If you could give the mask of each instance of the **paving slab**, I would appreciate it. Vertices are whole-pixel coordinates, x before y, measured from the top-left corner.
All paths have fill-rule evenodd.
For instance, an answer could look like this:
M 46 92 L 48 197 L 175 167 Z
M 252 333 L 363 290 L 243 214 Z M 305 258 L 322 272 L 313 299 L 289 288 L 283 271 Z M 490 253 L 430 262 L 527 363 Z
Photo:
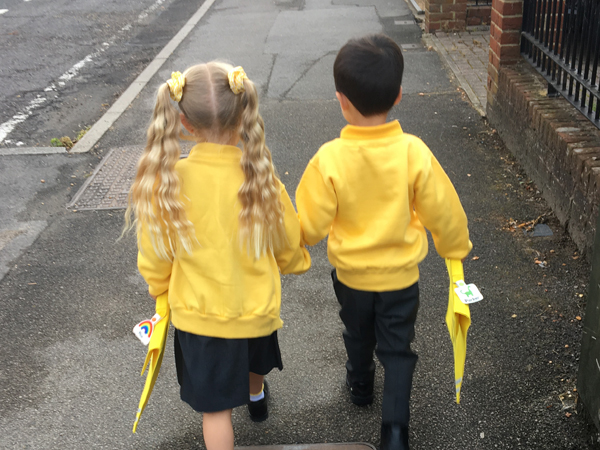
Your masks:
M 424 36 L 424 40 L 434 48 L 455 76 L 459 84 L 467 95 L 473 106 L 481 116 L 486 116 L 487 92 L 487 73 L 490 32 L 489 28 L 475 31 L 453 32 L 437 32 Z

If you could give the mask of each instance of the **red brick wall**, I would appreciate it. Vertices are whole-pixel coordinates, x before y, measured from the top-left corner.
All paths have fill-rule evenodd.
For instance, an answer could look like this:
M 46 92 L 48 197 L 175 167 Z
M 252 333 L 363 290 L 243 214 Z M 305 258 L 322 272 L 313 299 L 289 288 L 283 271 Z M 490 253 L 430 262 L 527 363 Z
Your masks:
M 493 0 L 491 14 L 489 63 L 488 68 L 488 94 L 487 103 L 493 105 L 498 91 L 498 77 L 499 71 L 502 66 L 514 64 L 521 60 L 520 51 L 520 36 L 522 21 L 523 0 Z
M 600 199 L 600 131 L 586 117 L 581 114 L 563 97 L 547 98 L 547 82 L 527 63 L 516 64 L 500 67 L 498 75 L 497 93 L 492 104 L 488 102 L 487 113 L 489 121 L 498 131 L 509 149 L 525 169 L 529 177 L 533 180 L 559 219 L 566 227 L 581 252 L 591 256 Z
M 489 25 L 491 21 L 491 6 L 485 5 L 481 6 L 467 5 L 466 24 L 468 26 Z
M 467 4 L 466 0 L 425 0 L 425 32 L 433 32 L 438 30 L 447 31 L 451 31 L 464 30 L 466 25 L 467 8 Z

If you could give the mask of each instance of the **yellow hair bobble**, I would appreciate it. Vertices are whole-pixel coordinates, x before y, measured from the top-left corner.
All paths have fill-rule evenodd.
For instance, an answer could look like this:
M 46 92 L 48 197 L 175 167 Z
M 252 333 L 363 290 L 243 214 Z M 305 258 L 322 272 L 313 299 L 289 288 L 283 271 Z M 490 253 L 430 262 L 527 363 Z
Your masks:
M 181 100 L 183 93 L 183 89 L 185 85 L 185 78 L 180 71 L 172 72 L 171 77 L 172 78 L 166 81 L 169 87 L 171 99 L 177 102 Z
M 245 91 L 244 80 L 248 78 L 244 70 L 241 66 L 237 66 L 228 72 L 229 85 L 233 93 L 237 95 Z

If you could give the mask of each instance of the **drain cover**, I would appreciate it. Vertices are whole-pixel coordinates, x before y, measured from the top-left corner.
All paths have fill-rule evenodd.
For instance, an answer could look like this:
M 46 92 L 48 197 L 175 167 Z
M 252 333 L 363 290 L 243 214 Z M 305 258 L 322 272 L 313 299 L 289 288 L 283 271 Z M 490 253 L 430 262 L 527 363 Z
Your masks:
M 104 209 L 126 209 L 128 192 L 135 174 L 136 164 L 143 151 L 143 147 L 138 146 L 111 149 L 101 162 L 88 180 L 81 188 L 67 207 L 71 209 L 85 210 Z
M 145 148 L 141 146 L 128 146 L 111 149 L 97 167 L 86 183 L 82 186 L 73 199 L 67 206 L 68 209 L 87 210 L 114 209 L 126 209 L 128 194 L 135 175 L 137 162 Z M 191 144 L 183 142 L 181 158 L 187 157 L 191 148 Z

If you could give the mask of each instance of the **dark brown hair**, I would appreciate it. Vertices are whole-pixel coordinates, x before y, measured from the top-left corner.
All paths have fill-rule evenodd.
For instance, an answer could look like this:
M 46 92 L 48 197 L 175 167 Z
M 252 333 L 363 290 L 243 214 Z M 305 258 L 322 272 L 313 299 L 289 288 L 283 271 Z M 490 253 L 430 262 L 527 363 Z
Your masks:
M 388 112 L 392 107 L 399 93 L 402 79 L 404 64 L 401 49 L 393 40 L 382 34 L 373 34 L 361 38 L 349 40 L 338 52 L 334 65 L 334 76 L 336 91 L 343 93 L 362 115 L 367 117 Z

